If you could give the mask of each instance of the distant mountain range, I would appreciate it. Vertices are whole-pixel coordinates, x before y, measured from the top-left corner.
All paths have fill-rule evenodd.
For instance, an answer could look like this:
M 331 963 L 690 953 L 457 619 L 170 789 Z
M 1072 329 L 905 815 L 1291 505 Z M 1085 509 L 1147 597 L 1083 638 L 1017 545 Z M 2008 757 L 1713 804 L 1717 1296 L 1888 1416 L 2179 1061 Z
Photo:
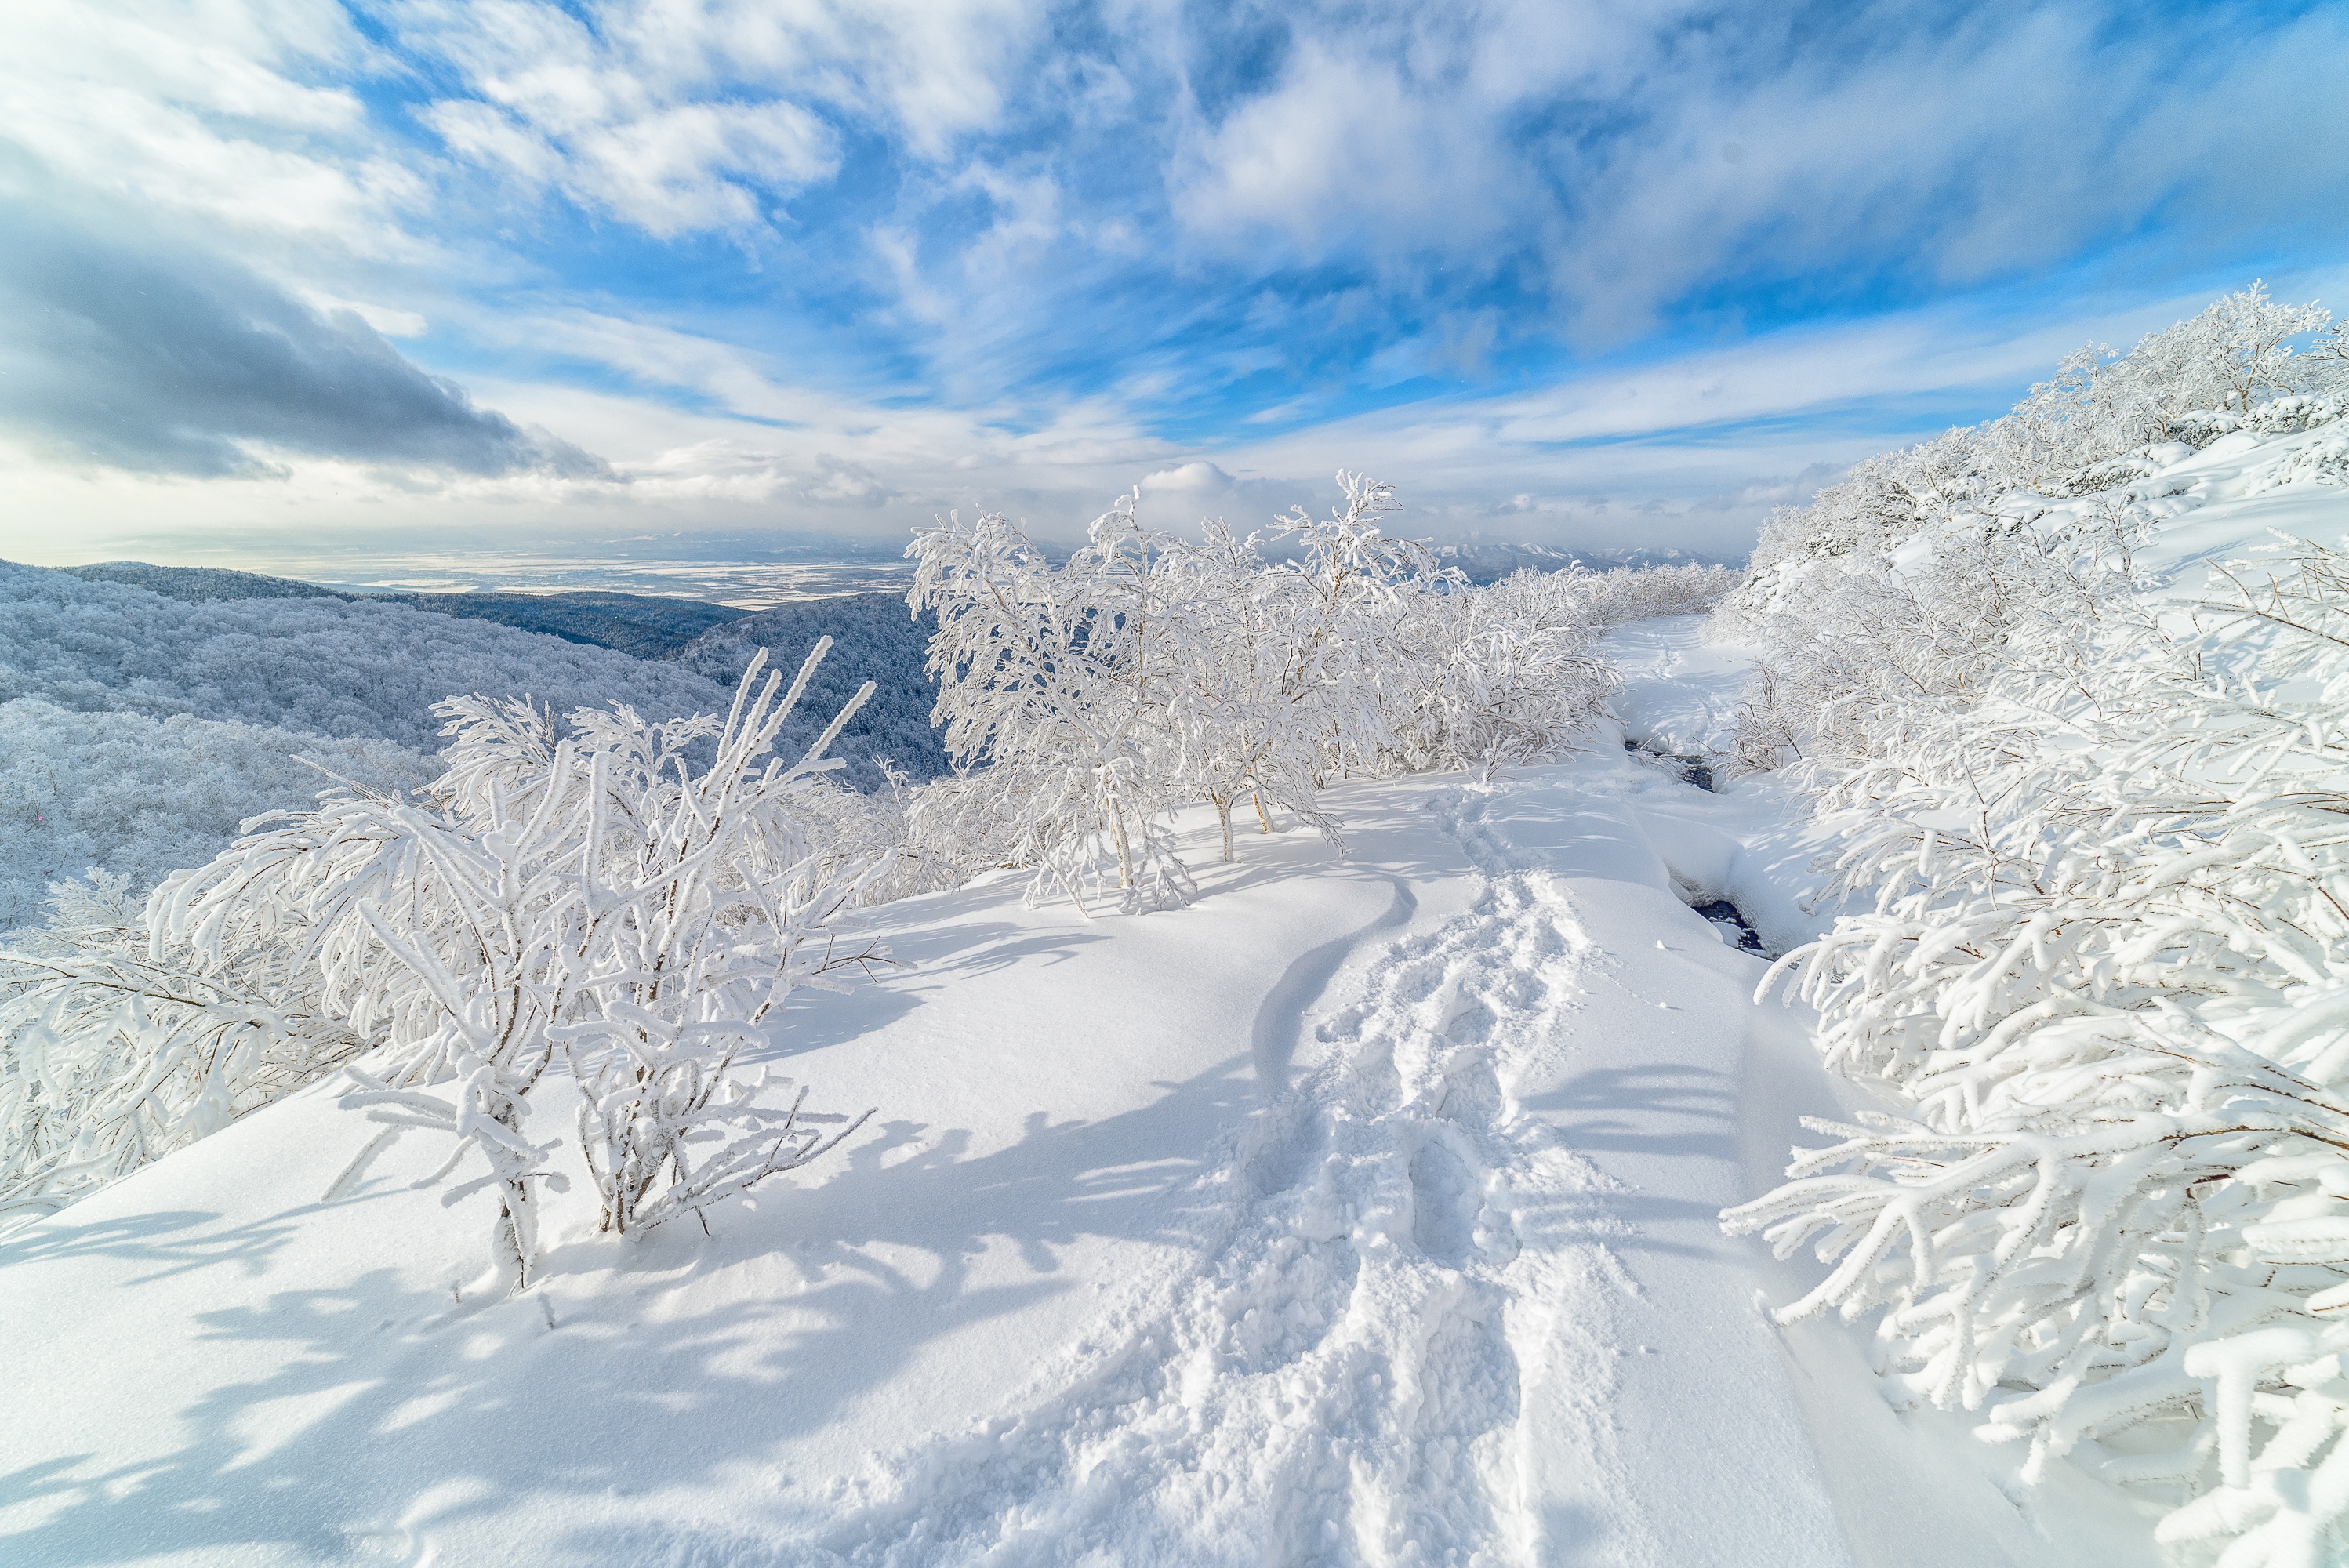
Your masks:
M 673 655 L 706 631 L 746 616 L 745 611 L 701 601 L 589 590 L 568 590 L 553 593 L 355 593 L 290 579 L 219 568 L 167 567 L 135 562 L 117 562 L 64 569 L 83 580 L 124 583 L 188 603 L 269 598 L 332 598 L 388 603 L 554 635 L 576 644 L 608 647 L 640 658 L 656 659 Z

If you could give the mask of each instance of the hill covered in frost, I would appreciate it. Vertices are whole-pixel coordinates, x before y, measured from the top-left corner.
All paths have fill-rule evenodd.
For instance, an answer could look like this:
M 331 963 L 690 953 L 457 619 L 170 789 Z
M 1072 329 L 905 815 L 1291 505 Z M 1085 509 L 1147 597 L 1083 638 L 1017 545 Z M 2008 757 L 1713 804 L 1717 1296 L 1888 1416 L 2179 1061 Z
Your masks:
M 659 717 L 707 710 L 722 699 L 721 687 L 678 665 L 643 662 L 614 651 L 399 604 L 314 593 L 181 598 L 64 572 L 0 562 L 0 932 L 32 919 L 49 882 L 98 867 L 130 877 L 141 891 L 167 871 L 207 858 L 255 812 L 302 806 L 333 780 L 294 759 L 296 754 L 357 783 L 401 789 L 431 777 L 441 739 L 432 705 L 457 692 L 526 695 L 561 709 L 622 700 Z
M 828 716 L 840 708 L 865 679 L 875 682 L 875 694 L 842 733 L 833 750 L 849 763 L 848 777 L 860 789 L 885 787 L 884 762 L 916 783 L 936 777 L 948 769 L 943 745 L 931 722 L 937 687 L 925 667 L 935 616 L 910 613 L 903 594 L 878 592 L 788 603 L 714 627 L 668 656 L 688 669 L 730 687 L 760 648 L 766 648 L 777 662 L 795 661 L 822 636 L 833 637 L 835 646 L 809 686 L 810 710 Z

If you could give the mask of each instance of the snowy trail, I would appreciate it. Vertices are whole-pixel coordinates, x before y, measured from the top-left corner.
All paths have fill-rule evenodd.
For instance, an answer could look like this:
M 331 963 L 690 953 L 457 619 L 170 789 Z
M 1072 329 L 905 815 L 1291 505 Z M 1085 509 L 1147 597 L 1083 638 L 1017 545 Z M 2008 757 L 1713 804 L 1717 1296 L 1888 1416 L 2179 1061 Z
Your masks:
M 1266 1006 L 1278 1015 L 1354 956 L 1340 1005 L 1311 1030 L 1317 1062 L 1230 1139 L 1218 1170 L 1201 1182 L 1200 1268 L 1131 1305 L 1123 1342 L 1017 1419 L 893 1463 L 892 1495 L 822 1534 L 826 1553 L 854 1562 L 1527 1563 L 1740 1562 L 1829 1564 L 1847 1560 L 1744 1270 L 1711 1227 L 1713 1209 L 1736 1197 L 1733 1142 L 1716 1124 L 1659 1160 L 1666 1191 L 1634 1189 L 1575 1146 L 1598 1126 L 1616 1164 L 1629 1158 L 1623 1119 L 1569 1106 L 1622 977 L 1587 929 L 1578 903 L 1627 904 L 1712 962 L 1694 965 L 1730 1027 L 1715 1043 L 1733 1076 L 1742 1039 L 1739 964 L 1640 861 L 1636 827 L 1609 812 L 1529 853 L 1522 830 L 1551 810 L 1506 820 L 1506 791 L 1462 788 L 1437 794 L 1428 808 L 1475 866 L 1482 886 L 1466 912 L 1381 943 L 1375 937 L 1411 915 L 1408 888 L 1371 928 L 1299 959 Z M 1618 1419 L 1627 1357 L 1676 1359 L 1677 1398 L 1716 1400 L 1718 1444 L 1626 1462 L 1623 1439 L 1645 1448 L 1657 1433 Z M 1655 1243 L 1631 1213 L 1702 1222 L 1702 1262 L 1643 1284 L 1617 1252 Z M 1288 1065 L 1259 1024 L 1257 1066 L 1278 1086 Z M 1675 1142 L 1670 1109 L 1648 1115 L 1647 1142 Z M 1574 881 L 1567 870 L 1641 872 L 1637 881 Z M 1733 1091 L 1733 1078 L 1701 1111 L 1717 1124 Z M 1684 1169 L 1692 1156 L 1720 1169 L 1693 1181 Z M 1649 1343 L 1619 1343 L 1626 1325 Z
M 0 1560 L 41 1563 L 651 1565 L 761 1568 L 775 1564 L 1755 1564 L 1827 1568 L 1850 1561 L 1776 1337 L 1754 1306 L 1758 1254 L 1719 1233 L 1715 1212 L 1751 1191 L 1742 1151 L 1755 963 L 1672 895 L 1715 803 L 1608 747 L 1485 787 L 1431 779 L 1348 790 L 1349 861 L 1301 832 L 1259 841 L 1187 911 L 1097 923 L 981 885 L 877 912 L 908 968 L 892 981 L 808 1005 L 782 1064 L 833 1107 L 884 1106 L 876 1134 L 828 1170 L 695 1232 L 615 1250 L 558 1211 L 546 1274 L 526 1299 L 458 1303 L 450 1287 L 478 1271 L 479 1216 L 410 1186 L 440 1156 L 403 1142 L 345 1197 L 319 1200 L 372 1129 L 316 1094 L 284 1101 L 0 1246 L 0 1318 L 17 1338 L 12 1397 L 57 1417 L 0 1429 Z

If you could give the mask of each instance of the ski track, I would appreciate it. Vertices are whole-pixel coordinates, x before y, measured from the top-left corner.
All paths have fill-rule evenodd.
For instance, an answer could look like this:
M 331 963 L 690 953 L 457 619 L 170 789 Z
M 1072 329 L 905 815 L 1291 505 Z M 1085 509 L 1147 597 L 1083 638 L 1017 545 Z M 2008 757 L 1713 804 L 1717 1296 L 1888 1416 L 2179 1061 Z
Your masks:
M 1318 1024 L 1322 1059 L 1227 1139 L 1217 1170 L 1189 1194 L 1199 1263 L 1175 1277 L 1133 1285 L 1092 1348 L 1053 1359 L 1025 1414 L 894 1458 L 860 1483 L 836 1482 L 827 1523 L 810 1521 L 799 1561 L 860 1563 L 1501 1564 L 1550 1560 L 1562 1519 L 1586 1551 L 1626 1522 L 1593 1517 L 1592 1500 L 1625 1496 L 1609 1444 L 1608 1400 L 1616 1380 L 1612 1304 L 1633 1286 L 1606 1244 L 1629 1230 L 1595 1213 L 1614 1183 L 1511 1097 L 1524 1068 L 1562 1048 L 1583 979 L 1601 959 L 1547 874 L 1523 865 L 1484 820 L 1490 789 L 1445 790 L 1430 803 L 1482 876 L 1468 913 L 1391 941 L 1346 971 L 1354 998 Z M 1520 1397 L 1528 1386 L 1575 1399 L 1577 1505 L 1559 1507 L 1555 1410 L 1535 1429 Z M 1410 916 L 1406 900 L 1370 933 Z

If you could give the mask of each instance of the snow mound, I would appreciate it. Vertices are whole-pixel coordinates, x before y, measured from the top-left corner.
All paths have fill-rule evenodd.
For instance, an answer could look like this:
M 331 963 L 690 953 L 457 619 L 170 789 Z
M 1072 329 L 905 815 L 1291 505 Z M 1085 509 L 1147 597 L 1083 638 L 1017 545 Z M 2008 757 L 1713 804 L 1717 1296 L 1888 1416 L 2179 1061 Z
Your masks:
M 2211 568 L 2253 556 L 2275 544 L 2278 533 L 2331 546 L 2349 541 L 2349 423 L 2334 420 L 2275 433 L 2245 428 L 2221 436 L 2199 452 L 2175 442 L 2159 451 L 2170 460 L 2153 465 L 2139 478 L 2077 500 L 2057 502 L 2039 525 L 2043 530 L 2078 522 L 2100 509 L 2117 510 L 2147 526 L 2147 536 L 2131 563 L 2150 579 L 2150 591 L 2163 598 L 2203 597 Z

